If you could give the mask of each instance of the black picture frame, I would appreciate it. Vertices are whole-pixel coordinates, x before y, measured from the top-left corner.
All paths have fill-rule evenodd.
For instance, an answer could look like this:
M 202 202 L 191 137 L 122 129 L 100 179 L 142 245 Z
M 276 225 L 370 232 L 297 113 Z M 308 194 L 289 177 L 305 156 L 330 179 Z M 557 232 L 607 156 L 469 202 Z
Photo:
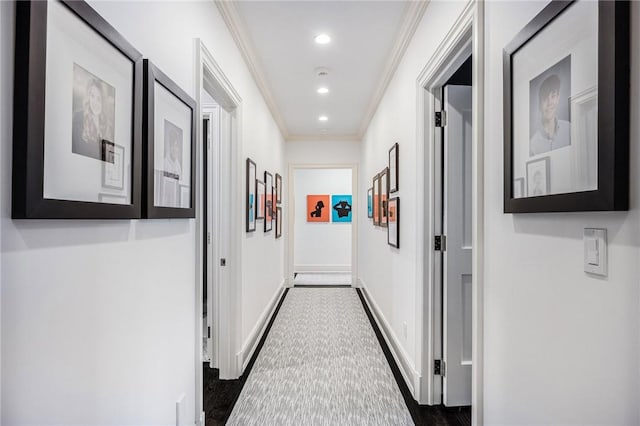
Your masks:
M 246 232 L 252 232 L 256 231 L 257 213 L 257 206 L 258 202 L 257 197 L 257 188 L 256 184 L 257 174 L 257 170 L 256 163 L 249 158 L 246 158 L 246 204 L 245 206 Z M 251 195 L 254 198 L 251 200 Z
M 380 184 L 379 180 L 381 175 L 378 173 L 373 178 L 372 184 L 373 192 L 372 202 L 373 204 L 373 226 L 380 226 Z
M 266 192 L 265 184 L 262 180 L 256 179 L 256 189 L 255 194 L 256 192 L 256 220 L 261 220 L 265 219 Z M 261 196 L 264 197 L 264 200 L 261 200 Z M 260 189 L 262 189 L 262 194 L 260 194 Z
M 394 227 L 389 225 L 387 228 L 387 243 L 391 246 L 396 248 L 400 248 L 400 197 L 395 197 L 388 200 L 389 221 L 390 225 L 393 221 L 392 218 L 395 213 L 395 220 L 396 226 Z M 394 236 L 395 238 L 395 242 L 391 241 Z
M 379 175 L 379 202 L 380 222 L 379 226 L 383 227 L 387 227 L 388 225 L 387 204 L 389 199 L 389 169 L 387 166 Z
M 273 176 L 270 172 L 264 171 L 265 193 L 265 200 L 264 210 L 265 214 L 264 219 L 264 232 L 269 232 L 273 229 L 274 209 L 274 205 L 273 201 L 274 197 Z
M 396 193 L 399 189 L 399 144 L 395 143 L 389 150 L 389 163 L 388 167 L 389 169 L 389 193 Z
M 276 222 L 275 229 L 276 227 L 275 238 L 277 239 L 281 238 L 282 234 L 282 207 L 277 205 L 276 210 Z
M 503 54 L 504 102 L 504 213 L 596 211 L 629 210 L 629 73 L 630 63 L 629 54 L 630 34 L 629 1 L 599 1 L 598 6 L 598 74 L 597 83 L 598 93 L 597 108 L 598 112 L 597 190 L 546 195 L 529 198 L 513 198 L 514 175 L 513 170 L 513 95 L 512 66 L 513 56 L 543 29 L 574 4 L 574 1 L 556 1 L 551 2 L 523 28 L 505 48 Z
M 131 174 L 129 179 L 131 199 L 130 204 L 112 204 L 99 202 L 44 198 L 45 128 L 46 69 L 48 60 L 55 60 L 55 55 L 47 55 L 47 30 L 49 2 L 33 1 L 16 1 L 15 58 L 12 179 L 12 219 L 133 219 L 141 217 L 141 180 L 143 63 L 141 53 L 137 50 L 103 18 L 84 1 L 61 1 L 61 5 L 70 11 L 78 20 L 87 24 L 89 28 L 113 47 L 132 65 L 131 119 Z M 96 199 L 103 199 L 96 192 Z M 119 194 L 113 194 L 116 199 Z
M 276 204 L 281 204 L 282 200 L 282 178 L 280 174 L 276 173 L 275 176 L 275 184 Z
M 143 217 L 152 219 L 173 218 L 195 218 L 195 200 L 196 188 L 195 169 L 196 147 L 195 143 L 196 137 L 196 102 L 182 89 L 148 59 L 144 59 L 144 103 L 143 136 L 143 147 L 145 154 L 145 159 L 143 169 L 144 180 L 143 191 Z M 191 112 L 190 127 L 190 134 L 187 140 L 191 143 L 189 159 L 190 163 L 190 175 L 188 179 L 190 186 L 190 207 L 174 207 L 156 206 L 154 200 L 156 191 L 155 178 L 155 110 L 154 105 L 156 84 L 161 85 L 180 102 L 184 104 Z

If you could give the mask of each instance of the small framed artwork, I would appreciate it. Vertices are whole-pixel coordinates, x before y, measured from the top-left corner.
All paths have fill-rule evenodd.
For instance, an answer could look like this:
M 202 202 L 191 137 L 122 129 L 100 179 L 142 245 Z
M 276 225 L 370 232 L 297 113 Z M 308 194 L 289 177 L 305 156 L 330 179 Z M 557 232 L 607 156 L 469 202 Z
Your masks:
M 275 238 L 277 239 L 281 237 L 282 235 L 282 208 L 279 206 L 277 206 L 276 211 L 276 226 L 275 224 L 276 229 Z
M 373 218 L 373 188 L 369 188 L 367 192 L 367 217 L 369 218 Z
M 399 144 L 395 143 L 389 151 L 389 193 L 393 193 L 398 191 L 398 180 L 399 150 Z
M 372 188 L 373 198 L 372 203 L 373 201 L 373 222 L 374 226 L 380 226 L 380 174 L 376 174 L 373 179 L 373 184 Z
M 273 202 L 274 198 L 273 177 L 271 173 L 264 171 L 265 189 L 265 213 L 264 232 L 268 232 L 272 230 L 273 226 L 274 212 L 274 204 Z
M 307 213 L 306 218 L 307 222 L 329 222 L 330 220 L 331 209 L 330 204 L 330 195 L 307 195 Z
M 256 198 L 257 204 L 256 206 L 257 210 L 256 219 L 265 219 L 265 207 L 266 203 L 265 196 L 265 185 L 263 181 L 256 179 Z
M 630 44 L 629 1 L 580 1 L 552 1 L 518 33 L 505 48 L 503 56 L 504 100 L 504 213 L 627 210 L 629 202 L 629 48 Z M 514 177 L 526 176 L 526 183 Z
M 332 195 L 331 206 L 332 204 L 332 222 L 338 223 L 345 222 L 352 223 L 352 195 Z
M 195 149 L 196 103 L 186 92 L 179 87 L 166 75 L 148 60 L 144 59 L 145 91 L 144 141 L 146 153 L 145 164 L 145 194 L 144 218 L 195 218 Z
M 245 216 L 246 220 L 246 232 L 252 232 L 256 230 L 256 210 L 257 206 L 256 199 L 256 164 L 250 158 L 246 158 L 246 212 Z
M 550 182 L 550 172 L 549 174 L 550 157 L 546 157 L 528 161 L 526 167 L 527 179 L 527 186 L 526 197 L 534 197 L 543 196 L 549 194 L 551 185 Z
M 400 234 L 400 201 L 399 197 L 395 197 L 388 200 L 388 244 L 396 248 L 400 248 L 400 240 L 399 242 Z
M 380 204 L 379 208 L 380 216 L 380 226 L 384 227 L 388 227 L 388 216 L 387 212 L 388 206 L 387 207 L 388 197 L 389 183 L 388 179 L 389 173 L 389 169 L 385 168 L 380 174 L 379 182 L 380 188 Z
M 128 219 L 141 217 L 141 183 L 143 59 L 140 53 L 102 17 L 84 1 L 16 1 L 13 159 L 12 218 L 20 219 Z
M 275 195 L 276 200 L 276 204 L 281 204 L 282 200 L 282 178 L 280 174 L 276 173 L 275 178 L 275 189 L 276 197 Z
M 514 198 L 520 198 L 525 196 L 525 191 L 524 178 L 516 178 L 515 180 L 514 178 L 514 183 L 513 190 Z

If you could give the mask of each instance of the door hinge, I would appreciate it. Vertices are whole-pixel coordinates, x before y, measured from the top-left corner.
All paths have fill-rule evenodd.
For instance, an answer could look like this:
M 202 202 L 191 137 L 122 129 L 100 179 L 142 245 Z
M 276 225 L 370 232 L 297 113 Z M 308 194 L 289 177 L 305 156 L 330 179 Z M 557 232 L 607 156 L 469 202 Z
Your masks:
M 211 327 L 207 327 L 207 336 L 210 340 L 211 336 Z
M 443 377 L 445 376 L 445 361 L 441 360 L 434 360 L 434 375 L 439 375 Z
M 435 112 L 435 127 L 442 127 L 446 126 L 446 111 L 442 111 L 438 112 Z
M 221 258 L 220 261 L 220 266 L 226 266 L 226 260 L 225 258 Z
M 207 232 L 207 244 L 211 244 L 211 233 L 209 232 Z
M 446 251 L 446 236 L 444 235 L 437 235 L 435 236 L 434 245 L 434 250 L 443 252 Z

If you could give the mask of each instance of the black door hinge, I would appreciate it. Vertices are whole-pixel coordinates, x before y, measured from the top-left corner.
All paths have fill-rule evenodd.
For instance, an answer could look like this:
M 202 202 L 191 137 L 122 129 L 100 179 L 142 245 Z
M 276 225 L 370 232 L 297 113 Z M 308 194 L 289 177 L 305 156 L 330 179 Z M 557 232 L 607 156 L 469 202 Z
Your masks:
M 445 111 L 441 111 L 439 112 L 435 112 L 435 127 L 444 127 L 446 124 L 446 113 Z
M 444 377 L 445 375 L 445 362 L 441 360 L 434 360 L 434 375 L 439 375 Z
M 446 251 L 446 236 L 442 235 L 437 235 L 435 236 L 434 245 L 434 250 L 443 252 Z

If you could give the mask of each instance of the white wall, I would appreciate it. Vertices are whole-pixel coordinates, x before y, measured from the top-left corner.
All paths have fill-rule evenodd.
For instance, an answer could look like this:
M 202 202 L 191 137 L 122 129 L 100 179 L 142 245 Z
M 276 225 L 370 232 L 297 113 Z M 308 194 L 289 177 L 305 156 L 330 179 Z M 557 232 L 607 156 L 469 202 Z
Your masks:
M 502 49 L 529 20 L 545 6 L 547 2 L 488 2 L 486 9 L 487 49 L 485 103 L 486 118 L 485 151 L 485 233 L 486 243 L 484 375 L 485 425 L 536 424 L 640 425 L 638 402 L 640 398 L 639 302 L 640 256 L 640 152 L 638 148 L 640 105 L 640 4 L 632 2 L 632 47 L 630 187 L 630 212 L 510 215 L 502 213 L 503 179 L 502 142 L 503 138 L 502 107 Z M 609 276 L 604 279 L 593 278 L 583 272 L 583 247 L 582 234 L 585 227 L 607 228 L 609 244 Z
M 509 215 L 502 213 L 503 176 L 502 147 L 502 49 L 512 38 L 547 2 L 486 2 L 485 138 L 485 284 L 484 375 L 484 425 L 599 424 L 640 425 L 640 306 L 640 186 L 639 182 L 640 96 L 640 4 L 632 3 L 631 172 L 631 208 L 629 212 Z M 418 354 L 422 324 L 416 323 L 416 247 L 423 243 L 421 236 L 415 235 L 417 199 L 415 180 L 416 172 L 416 134 L 416 79 L 465 5 L 461 2 L 431 2 L 419 27 L 363 139 L 360 174 L 360 203 L 364 202 L 371 177 L 387 165 L 387 150 L 396 140 L 400 145 L 400 196 L 402 200 L 401 250 L 397 251 L 386 245 L 386 232 L 367 223 L 364 209 L 359 213 L 362 225 L 359 233 L 358 257 L 360 277 L 394 333 L 406 357 L 419 374 Z M 592 278 L 584 273 L 582 232 L 585 227 L 607 227 L 609 243 L 609 276 L 605 279 Z M 409 331 L 406 337 L 402 333 L 402 322 L 407 322 Z
M 359 223 L 363 224 L 359 231 L 358 247 L 359 277 L 394 334 L 397 342 L 414 379 L 421 374 L 420 357 L 420 337 L 423 329 L 418 319 L 420 312 L 416 305 L 419 299 L 416 278 L 417 259 L 416 252 L 418 244 L 422 244 L 421 236 L 416 234 L 417 222 L 424 219 L 416 214 L 418 193 L 416 179 L 418 163 L 418 145 L 425 142 L 417 140 L 416 109 L 416 80 L 431 56 L 464 7 L 465 2 L 431 2 L 404 56 L 399 65 L 367 130 L 362 142 L 359 187 L 359 203 L 366 207 L 366 197 L 374 176 L 388 166 L 388 151 L 395 142 L 399 143 L 399 192 L 393 194 L 401 198 L 400 250 L 387 245 L 387 229 L 373 226 L 372 220 L 367 218 L 366 208 L 361 209 L 358 214 Z M 407 334 L 403 329 L 403 323 L 407 323 Z
M 352 227 L 351 223 L 318 222 L 307 222 L 307 195 L 327 194 L 332 195 L 349 195 L 352 191 L 352 169 L 296 169 L 294 176 L 295 209 L 294 244 L 294 271 L 351 271 L 351 237 Z M 325 211 L 329 216 L 331 221 L 332 205 L 326 205 Z
M 0 190 L 2 241 L 1 264 L 2 296 L 2 424 L 108 424 L 163 425 L 175 424 L 175 401 L 183 392 L 187 425 L 195 422 L 195 254 L 196 236 L 194 220 L 84 221 L 14 221 L 10 219 L 11 99 L 13 66 L 14 2 L 0 2 L 2 13 L 0 56 L 2 94 L 0 164 L 2 179 Z M 201 37 L 243 100 L 242 136 L 243 158 L 251 155 L 261 172 L 265 166 L 273 172 L 283 169 L 283 140 L 213 2 L 95 2 L 90 4 L 126 38 L 187 92 L 194 96 L 194 37 Z M 272 235 L 257 234 L 244 240 L 242 264 L 249 265 L 243 279 L 242 330 L 251 329 L 282 281 L 283 247 Z
M 327 165 L 344 164 L 358 164 L 360 160 L 360 151 L 361 145 L 360 141 L 347 141 L 320 140 L 316 141 L 287 141 L 285 155 L 288 164 L 323 164 Z

